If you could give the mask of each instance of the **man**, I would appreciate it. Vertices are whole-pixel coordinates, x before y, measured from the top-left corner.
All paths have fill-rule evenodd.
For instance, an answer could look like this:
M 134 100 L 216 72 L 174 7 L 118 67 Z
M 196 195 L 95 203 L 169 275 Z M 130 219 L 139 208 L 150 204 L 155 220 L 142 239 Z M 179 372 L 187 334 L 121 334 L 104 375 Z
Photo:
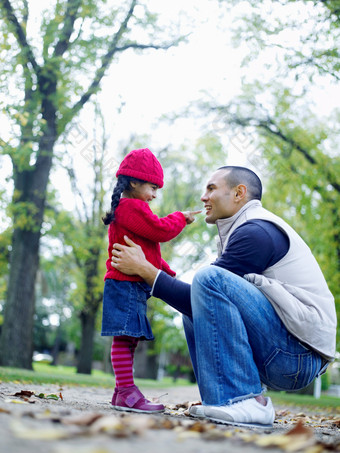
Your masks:
M 201 199 L 206 210 L 206 222 L 217 225 L 219 236 L 219 256 L 215 262 L 197 272 L 191 286 L 172 278 L 154 267 L 143 258 L 141 250 L 127 238 L 127 244 L 132 247 L 117 245 L 113 252 L 112 266 L 126 273 L 139 274 L 153 289 L 153 295 L 164 300 L 183 314 L 183 322 L 190 354 L 202 400 L 202 406 L 193 406 L 190 411 L 191 415 L 206 418 L 221 423 L 264 427 L 272 425 L 275 417 L 274 409 L 270 399 L 263 396 L 263 384 L 277 390 L 297 390 L 305 387 L 326 370 L 335 353 L 336 318 L 334 300 L 318 265 L 309 248 L 293 229 L 280 218 L 263 208 L 261 204 L 262 188 L 261 182 L 255 173 L 244 167 L 225 166 L 217 170 L 208 181 L 205 192 Z

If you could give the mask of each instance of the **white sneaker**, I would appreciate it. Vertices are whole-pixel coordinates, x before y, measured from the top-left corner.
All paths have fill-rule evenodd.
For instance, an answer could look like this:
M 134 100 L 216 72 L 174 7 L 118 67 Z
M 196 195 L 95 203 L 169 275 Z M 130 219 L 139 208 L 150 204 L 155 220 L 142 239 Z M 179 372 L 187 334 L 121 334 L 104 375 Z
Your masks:
M 202 406 L 204 409 L 204 415 L 212 421 L 224 424 L 238 425 L 242 426 L 267 428 L 272 426 L 275 418 L 275 412 L 270 397 L 266 398 L 267 403 L 265 407 L 254 398 L 251 398 L 239 401 L 231 405 L 219 406 Z
M 194 405 L 189 408 L 189 412 L 190 416 L 196 417 L 199 418 L 205 418 L 205 414 L 204 409 L 206 406 L 200 405 Z

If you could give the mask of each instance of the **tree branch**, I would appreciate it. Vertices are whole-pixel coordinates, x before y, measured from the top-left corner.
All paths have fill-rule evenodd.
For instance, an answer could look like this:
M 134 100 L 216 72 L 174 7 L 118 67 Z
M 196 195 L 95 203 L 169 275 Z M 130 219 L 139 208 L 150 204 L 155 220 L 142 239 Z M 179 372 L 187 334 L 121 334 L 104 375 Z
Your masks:
M 297 150 L 311 165 L 320 165 L 316 159 L 304 148 L 300 146 L 297 142 L 288 136 L 283 133 L 277 125 L 272 120 L 268 123 L 259 121 L 257 127 L 261 128 L 264 130 L 277 137 L 282 141 L 289 144 L 293 148 Z M 325 169 L 325 175 L 327 179 L 329 184 L 340 194 L 340 184 L 336 181 L 331 173 Z
M 30 63 L 37 74 L 39 70 L 39 66 L 36 61 L 31 48 L 26 39 L 25 33 L 16 16 L 9 0 L 0 0 L 0 7 L 3 11 L 5 17 L 9 24 L 13 25 L 13 32 L 21 49 L 21 51 L 26 60 L 26 64 Z
M 117 45 L 120 39 L 126 30 L 129 21 L 133 14 L 133 12 L 137 2 L 137 0 L 132 0 L 128 11 L 124 20 L 121 24 L 119 29 L 114 36 L 108 51 L 101 59 L 102 63 L 100 67 L 97 70 L 94 78 L 88 90 L 84 93 L 80 99 L 69 112 L 72 112 L 72 117 L 74 117 L 81 109 L 84 105 L 97 90 L 106 70 L 110 64 L 114 55 L 117 51 Z
M 170 43 L 161 45 L 149 44 L 142 44 L 134 43 L 126 44 L 125 46 L 119 47 L 116 48 L 116 52 L 119 52 L 124 51 L 131 48 L 132 49 L 159 49 L 166 50 L 175 45 L 179 43 L 183 38 L 180 38 Z
M 301 154 L 312 166 L 322 166 L 309 152 L 293 139 L 284 133 L 276 123 L 269 116 L 265 119 L 258 119 L 254 117 L 242 117 L 235 114 L 231 114 L 225 120 L 225 121 L 244 127 L 251 126 L 265 131 L 271 135 L 280 139 L 281 141 L 286 143 Z M 323 168 L 328 185 L 329 184 L 340 194 L 340 185 L 332 173 L 325 168 Z M 229 110 L 229 106 L 222 107 L 213 107 L 209 109 L 212 111 L 218 111 L 220 114 Z
M 74 30 L 74 24 L 77 17 L 77 13 L 79 8 L 81 4 L 81 0 L 68 0 L 67 4 L 67 8 L 65 14 L 64 26 L 63 27 L 60 34 L 60 38 L 55 48 L 54 52 L 54 56 L 62 56 L 69 46 L 70 42 L 70 38 Z
M 88 224 L 89 222 L 89 217 L 88 217 L 86 204 L 81 192 L 76 182 L 76 177 L 73 169 L 71 165 L 71 167 L 64 166 L 64 167 L 68 174 L 71 184 L 74 195 L 78 195 L 81 201 L 83 209 L 83 213 L 85 217 L 85 223 Z M 75 204 L 75 208 L 77 212 L 79 220 L 80 219 L 82 219 L 82 216 L 77 204 L 76 202 Z

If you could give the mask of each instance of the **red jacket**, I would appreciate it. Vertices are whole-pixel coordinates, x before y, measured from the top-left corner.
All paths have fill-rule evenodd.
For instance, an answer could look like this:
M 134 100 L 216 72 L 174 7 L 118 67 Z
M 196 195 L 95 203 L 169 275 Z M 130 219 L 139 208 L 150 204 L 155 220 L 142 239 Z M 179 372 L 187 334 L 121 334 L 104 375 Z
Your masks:
M 133 241 L 141 246 L 147 260 L 156 267 L 166 272 L 172 276 L 177 275 L 161 257 L 160 245 L 159 242 L 165 242 L 170 240 L 177 236 L 187 224 L 184 215 L 180 212 L 174 212 L 165 217 L 161 218 L 157 217 L 150 209 L 148 203 L 138 199 L 122 198 L 118 206 L 115 211 L 115 220 L 109 225 L 108 234 L 109 241 L 108 252 L 109 256 L 106 262 L 107 271 L 103 280 L 112 279 L 128 281 L 142 281 L 142 277 L 126 275 L 111 266 L 112 248 L 114 243 L 125 244 L 124 235 L 126 235 Z

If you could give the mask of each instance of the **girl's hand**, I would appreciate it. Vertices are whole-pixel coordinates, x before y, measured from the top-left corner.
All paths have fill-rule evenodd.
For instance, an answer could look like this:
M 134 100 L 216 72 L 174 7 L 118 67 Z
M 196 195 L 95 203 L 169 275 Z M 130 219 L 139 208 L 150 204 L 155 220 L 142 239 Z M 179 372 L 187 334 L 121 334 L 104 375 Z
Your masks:
M 196 215 L 202 212 L 202 210 L 197 210 L 199 211 L 186 211 L 181 213 L 184 215 L 187 224 L 190 224 L 195 221 L 195 215 Z

